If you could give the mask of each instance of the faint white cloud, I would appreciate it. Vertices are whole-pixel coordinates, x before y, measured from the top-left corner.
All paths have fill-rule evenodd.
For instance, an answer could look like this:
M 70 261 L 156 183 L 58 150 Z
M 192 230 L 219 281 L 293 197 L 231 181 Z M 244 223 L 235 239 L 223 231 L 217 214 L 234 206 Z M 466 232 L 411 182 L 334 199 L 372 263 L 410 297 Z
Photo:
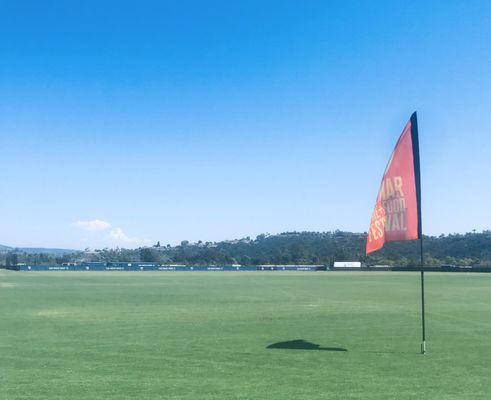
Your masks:
M 111 224 L 109 222 L 97 219 L 93 220 L 87 221 L 80 221 L 80 220 L 72 223 L 72 226 L 81 229 L 92 232 L 99 231 L 103 231 L 108 229 L 111 228 Z
M 135 245 L 139 243 L 144 243 L 148 241 L 146 240 L 142 240 L 138 238 L 134 237 L 130 237 L 124 233 L 122 229 L 118 227 L 119 228 L 113 228 L 109 233 L 109 238 L 114 241 L 120 244 L 133 245 Z
M 115 242 L 119 245 L 125 246 L 144 246 L 150 244 L 150 240 L 146 239 L 140 239 L 135 237 L 131 237 L 124 233 L 121 228 L 113 228 L 109 233 L 109 238 Z
M 82 241 L 90 243 L 95 247 L 107 246 L 108 245 L 112 246 L 135 247 L 148 244 L 151 242 L 146 239 L 142 239 L 135 237 L 128 236 L 121 227 L 113 227 L 111 223 L 103 220 L 95 219 L 96 220 L 82 221 L 80 220 L 72 223 L 71 225 L 76 228 L 86 231 L 91 232 L 90 238 L 83 238 Z

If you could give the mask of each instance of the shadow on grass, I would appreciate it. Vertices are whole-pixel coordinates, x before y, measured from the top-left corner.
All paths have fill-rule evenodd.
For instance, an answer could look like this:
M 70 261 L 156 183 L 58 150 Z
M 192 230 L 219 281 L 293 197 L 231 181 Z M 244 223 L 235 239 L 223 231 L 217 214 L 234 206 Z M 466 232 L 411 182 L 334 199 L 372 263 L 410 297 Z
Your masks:
M 283 342 L 279 342 L 271 344 L 266 347 L 268 349 L 279 349 L 302 350 L 316 350 L 323 351 L 342 352 L 346 352 L 347 349 L 339 347 L 321 347 L 320 345 L 309 342 L 301 339 L 287 341 Z

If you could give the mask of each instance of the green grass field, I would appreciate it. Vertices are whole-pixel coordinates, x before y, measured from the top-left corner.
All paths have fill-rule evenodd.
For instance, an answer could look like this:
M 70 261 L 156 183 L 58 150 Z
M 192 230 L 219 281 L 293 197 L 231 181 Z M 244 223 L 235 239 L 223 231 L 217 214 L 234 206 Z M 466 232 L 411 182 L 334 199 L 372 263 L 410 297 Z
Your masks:
M 140 273 L 14 272 L 0 270 L 0 399 L 201 399 L 279 399 L 418 399 L 491 399 L 491 274 L 427 273 L 428 356 L 420 355 L 419 275 L 415 273 L 269 272 L 181 272 Z M 300 340 L 321 346 L 324 350 L 297 348 L 300 342 L 276 346 L 288 348 L 268 348 L 271 344 Z

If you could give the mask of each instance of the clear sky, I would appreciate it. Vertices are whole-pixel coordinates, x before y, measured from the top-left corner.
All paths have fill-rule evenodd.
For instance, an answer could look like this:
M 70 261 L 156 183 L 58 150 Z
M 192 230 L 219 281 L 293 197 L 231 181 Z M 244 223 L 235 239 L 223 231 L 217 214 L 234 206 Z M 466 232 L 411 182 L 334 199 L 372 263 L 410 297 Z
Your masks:
M 145 243 L 218 240 L 295 230 L 367 230 L 382 173 L 396 140 L 414 109 L 418 111 L 421 148 L 424 233 L 432 234 L 491 229 L 491 188 L 488 182 L 491 166 L 491 1 L 136 1 L 76 1 L 0 1 L 0 166 L 3 178 L 0 195 L 0 244 L 78 248 L 110 246 L 134 247 Z

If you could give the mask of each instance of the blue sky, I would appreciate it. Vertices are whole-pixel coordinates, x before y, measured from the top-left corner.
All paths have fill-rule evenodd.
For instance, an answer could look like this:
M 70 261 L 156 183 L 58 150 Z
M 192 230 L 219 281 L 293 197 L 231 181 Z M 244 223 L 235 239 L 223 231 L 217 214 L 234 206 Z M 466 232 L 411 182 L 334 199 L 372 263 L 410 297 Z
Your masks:
M 429 235 L 491 228 L 491 188 L 486 182 L 491 164 L 490 116 L 491 112 L 491 3 L 486 1 L 338 1 L 301 2 L 295 1 L 202 2 L 192 1 L 64 1 L 0 1 L 0 166 L 3 178 L 0 200 L 0 243 L 16 246 L 84 247 L 134 247 L 145 243 L 218 240 L 293 230 L 335 230 L 366 231 L 382 173 L 396 140 L 411 113 L 417 109 L 420 126 L 424 231 Z

